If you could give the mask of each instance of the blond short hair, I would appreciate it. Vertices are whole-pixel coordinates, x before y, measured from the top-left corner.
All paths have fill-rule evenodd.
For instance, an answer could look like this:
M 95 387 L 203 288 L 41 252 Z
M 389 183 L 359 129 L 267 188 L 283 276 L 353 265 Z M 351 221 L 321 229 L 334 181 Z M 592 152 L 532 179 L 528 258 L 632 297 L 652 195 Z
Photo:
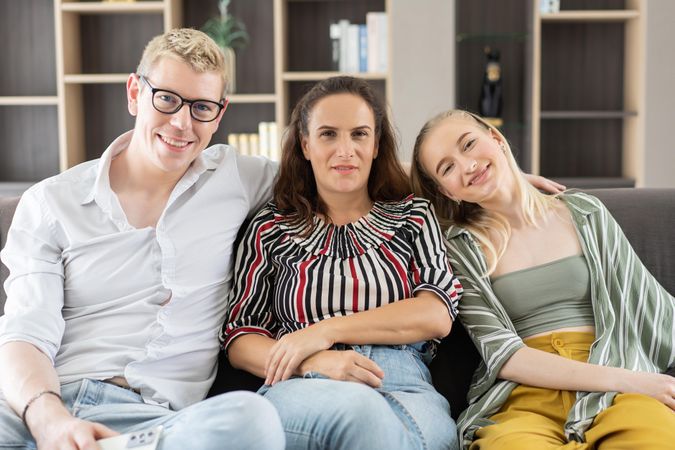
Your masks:
M 226 97 L 229 82 L 227 75 L 223 53 L 219 46 L 206 34 L 198 30 L 187 28 L 180 28 L 171 30 L 152 39 L 145 48 L 140 62 L 136 70 L 138 74 L 148 76 L 152 68 L 161 57 L 170 57 L 186 63 L 195 71 L 199 73 L 210 72 L 217 72 L 223 80 L 223 89 L 222 98 Z

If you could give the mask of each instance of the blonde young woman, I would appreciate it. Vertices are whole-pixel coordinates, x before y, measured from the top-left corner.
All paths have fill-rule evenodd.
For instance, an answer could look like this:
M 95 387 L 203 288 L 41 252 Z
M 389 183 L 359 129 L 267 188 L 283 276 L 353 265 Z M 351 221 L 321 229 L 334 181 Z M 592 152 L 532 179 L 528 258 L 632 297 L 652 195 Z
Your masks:
M 445 231 L 451 263 L 465 290 L 459 305 L 460 317 L 483 359 L 469 393 L 469 406 L 460 417 L 458 427 L 465 447 L 474 449 L 625 448 L 671 449 L 675 438 L 675 378 L 662 374 L 674 363 L 675 350 L 673 346 L 675 302 L 639 261 L 616 222 L 598 199 L 583 193 L 566 193 L 554 196 L 541 194 L 525 181 L 502 134 L 476 115 L 453 109 L 430 120 L 422 129 L 415 143 L 411 173 L 416 194 L 431 199 Z

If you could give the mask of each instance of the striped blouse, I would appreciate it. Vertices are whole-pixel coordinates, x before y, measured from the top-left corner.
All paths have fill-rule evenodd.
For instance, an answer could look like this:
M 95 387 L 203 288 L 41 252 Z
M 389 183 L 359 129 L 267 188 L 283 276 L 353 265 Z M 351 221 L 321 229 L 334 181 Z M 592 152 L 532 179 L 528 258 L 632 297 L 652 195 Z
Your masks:
M 428 201 L 411 196 L 400 202 L 376 202 L 369 213 L 354 223 L 338 226 L 325 222 L 318 217 L 313 218 L 317 227 L 306 237 L 301 237 L 306 226 L 295 226 L 271 203 L 261 210 L 249 226 L 238 248 L 234 269 L 235 277 L 229 299 L 229 321 L 223 326 L 220 336 L 224 350 L 234 338 L 249 333 L 261 334 L 276 339 L 327 318 L 348 315 L 412 297 L 419 291 L 432 291 L 445 303 L 452 318 L 456 318 L 456 308 L 462 289 L 450 270 L 439 225 Z
M 589 363 L 654 373 L 663 372 L 675 362 L 675 299 L 665 291 L 642 264 L 618 225 L 604 205 L 597 198 L 581 193 L 561 195 L 569 208 L 589 267 L 591 279 L 591 296 L 597 337 L 591 348 Z M 477 429 L 494 423 L 488 418 L 499 410 L 517 383 L 496 378 L 503 365 L 516 351 L 524 346 L 505 310 L 493 292 L 488 278 L 480 276 L 486 269 L 486 262 L 478 244 L 467 230 L 460 227 L 450 227 L 446 233 L 449 257 L 464 288 L 462 300 L 459 305 L 460 319 L 470 335 L 483 359 L 474 376 L 468 396 L 469 406 L 459 417 L 458 426 L 465 449 L 469 446 Z M 564 430 L 568 440 L 582 441 L 595 416 L 612 404 L 616 392 L 577 392 L 576 402 L 570 410 Z

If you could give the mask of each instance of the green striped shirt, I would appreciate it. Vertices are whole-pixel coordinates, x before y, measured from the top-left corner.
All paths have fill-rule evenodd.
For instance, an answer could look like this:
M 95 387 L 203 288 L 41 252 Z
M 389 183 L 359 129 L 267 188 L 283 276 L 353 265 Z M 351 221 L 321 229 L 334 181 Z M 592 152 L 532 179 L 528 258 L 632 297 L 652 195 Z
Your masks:
M 675 355 L 675 300 L 656 280 L 641 263 L 619 226 L 604 205 L 596 198 L 583 193 L 561 195 L 569 207 L 590 270 L 592 303 L 595 320 L 596 339 L 591 348 L 589 363 L 646 372 L 663 372 L 674 363 Z M 464 289 L 464 293 L 459 305 L 460 319 L 466 328 L 483 360 L 474 375 L 468 395 L 469 406 L 459 418 L 458 427 L 465 449 L 472 442 L 476 429 L 495 423 L 488 419 L 499 410 L 517 383 L 496 378 L 504 363 L 524 344 L 492 289 L 489 278 L 481 276 L 486 270 L 486 261 L 478 243 L 466 229 L 452 225 L 446 232 L 448 252 L 452 266 Z M 578 392 L 576 401 L 569 413 L 564 431 L 568 439 L 583 442 L 585 433 L 598 413 L 611 405 L 616 392 Z

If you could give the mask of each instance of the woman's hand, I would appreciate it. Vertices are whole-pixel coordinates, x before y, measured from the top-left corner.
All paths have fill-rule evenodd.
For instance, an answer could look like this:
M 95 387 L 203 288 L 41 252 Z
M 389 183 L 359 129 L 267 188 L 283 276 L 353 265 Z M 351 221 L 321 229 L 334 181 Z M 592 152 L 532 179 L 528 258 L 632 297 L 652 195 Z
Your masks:
M 624 381 L 625 385 L 620 392 L 629 393 L 637 393 L 646 395 L 655 398 L 670 408 L 675 412 L 675 378 L 669 375 L 645 372 L 629 372 L 626 376 Z
M 345 381 L 351 381 L 365 384 L 374 388 L 380 387 L 384 376 L 384 372 L 375 362 L 363 355 L 352 350 L 341 351 L 331 350 L 325 350 L 316 353 L 308 358 L 300 365 L 299 370 L 302 375 L 311 372 L 317 372 L 331 379 Z
M 558 194 L 563 192 L 566 190 L 566 186 L 553 181 L 541 176 L 530 174 L 524 174 L 525 179 L 533 186 L 538 189 L 545 192 L 552 194 Z
M 265 384 L 272 385 L 279 381 L 285 380 L 291 377 L 304 360 L 319 351 L 328 349 L 334 344 L 333 340 L 329 337 L 328 328 L 322 325 L 331 319 L 324 321 L 283 336 L 277 342 L 270 350 L 265 365 Z

